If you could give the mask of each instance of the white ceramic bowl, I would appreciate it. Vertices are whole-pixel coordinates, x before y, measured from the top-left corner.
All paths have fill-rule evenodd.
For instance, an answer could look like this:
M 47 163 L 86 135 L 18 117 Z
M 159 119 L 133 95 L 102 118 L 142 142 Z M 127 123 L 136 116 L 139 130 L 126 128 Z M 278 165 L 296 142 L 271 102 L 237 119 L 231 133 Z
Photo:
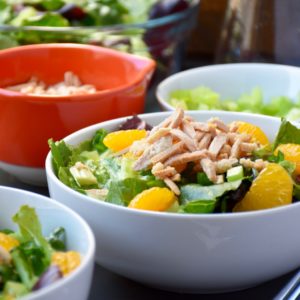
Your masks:
M 21 299 L 28 300 L 63 300 L 67 299 L 78 300 L 82 300 L 87 299 L 89 292 L 94 264 L 95 240 L 93 233 L 85 221 L 80 216 L 58 202 L 43 196 L 22 190 L 0 186 L 0 201 L 1 205 L 0 214 L 0 228 L 6 228 L 17 229 L 16 225 L 11 218 L 18 210 L 21 205 L 26 204 L 35 208 L 41 222 L 44 234 L 47 235 L 56 227 L 61 226 L 65 228 L 67 236 L 67 249 L 78 251 L 82 257 L 82 261 L 79 267 L 67 277 L 63 278 L 49 286 L 32 293 Z
M 156 96 L 160 105 L 163 110 L 174 110 L 175 108 L 168 103 L 169 95 L 173 90 L 184 89 L 191 89 L 200 86 L 205 86 L 210 88 L 221 95 L 221 99 L 238 99 L 242 93 L 250 93 L 253 88 L 258 87 L 262 89 L 265 101 L 269 100 L 273 97 L 282 96 L 286 96 L 292 99 L 298 99 L 300 88 L 300 68 L 296 67 L 276 64 L 254 63 L 236 63 L 234 64 L 228 64 L 214 65 L 196 68 L 177 73 L 163 80 L 158 86 L 156 92 Z
M 300 228 L 300 203 L 278 208 L 253 212 L 203 215 L 197 215 L 162 213 L 130 209 L 90 198 L 71 189 L 58 180 L 53 171 L 50 152 L 46 161 L 46 172 L 51 196 L 72 208 L 83 216 L 88 222 L 94 231 L 97 246 L 96 259 L 98 263 L 115 272 L 142 283 L 163 289 L 181 292 L 221 292 L 242 289 L 253 286 L 281 275 L 294 269 L 300 265 L 300 240 L 298 232 Z M 210 111 L 212 112 L 193 112 L 189 114 L 202 122 L 213 116 L 218 117 L 226 122 L 241 120 L 254 123 L 261 127 L 272 140 L 275 135 L 280 123 L 280 119 L 258 115 Z M 116 128 L 125 119 L 116 119 L 83 129 L 65 138 L 66 143 L 75 145 L 92 137 L 97 129 L 104 128 L 110 131 Z M 142 119 L 154 125 L 166 118 L 170 112 L 140 115 Z

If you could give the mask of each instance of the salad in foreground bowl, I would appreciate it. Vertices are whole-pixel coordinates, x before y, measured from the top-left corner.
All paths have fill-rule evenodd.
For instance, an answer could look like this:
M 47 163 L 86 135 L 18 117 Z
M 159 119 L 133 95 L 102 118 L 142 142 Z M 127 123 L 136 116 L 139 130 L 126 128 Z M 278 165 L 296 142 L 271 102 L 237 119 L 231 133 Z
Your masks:
M 52 154 L 54 171 L 60 180 L 66 185 L 77 191 L 99 200 L 135 209 L 181 213 L 220 213 L 259 210 L 290 204 L 300 199 L 300 186 L 298 182 L 300 171 L 300 129 L 283 119 L 275 141 L 269 141 L 265 133 L 255 125 L 237 120 L 227 125 L 220 119 L 212 118 L 204 122 L 200 122 L 185 114 L 183 110 L 178 108 L 175 112 L 159 124 L 152 127 L 136 116 L 128 120 L 119 128 L 112 132 L 101 129 L 97 131 L 92 139 L 75 146 L 68 145 L 63 141 L 49 141 Z
M 75 251 L 66 251 L 66 244 L 65 246 L 66 234 L 64 228 L 60 227 L 56 228 L 47 239 L 43 236 L 40 222 L 34 208 L 23 205 L 13 217 L 13 221 L 18 225 L 19 229 L 16 231 L 4 228 L 0 228 L 0 300 L 10 300 L 24 296 L 33 291 L 39 290 L 55 282 L 68 275 L 80 265 L 81 258 L 79 253 Z

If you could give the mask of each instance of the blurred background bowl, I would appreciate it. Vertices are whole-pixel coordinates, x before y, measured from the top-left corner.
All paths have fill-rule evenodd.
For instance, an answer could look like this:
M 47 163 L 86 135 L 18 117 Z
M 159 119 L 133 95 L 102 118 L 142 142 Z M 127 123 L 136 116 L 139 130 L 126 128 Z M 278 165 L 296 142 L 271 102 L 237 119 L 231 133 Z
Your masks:
M 196 23 L 199 9 L 199 0 L 192 0 L 187 2 L 189 6 L 185 9 L 181 11 L 176 9 L 176 12 L 166 15 L 158 9 L 154 12 L 153 19 L 149 18 L 147 22 L 131 24 L 118 24 L 102 26 L 61 27 L 41 26 L 22 26 L 0 25 L 0 49 L 20 45 L 43 43 L 79 43 L 97 45 L 112 48 L 123 51 L 152 58 L 156 61 L 158 66 L 156 76 L 158 80 L 180 70 L 185 46 L 184 43 L 187 39 L 190 32 Z M 136 7 L 140 4 L 136 2 Z
M 292 66 L 262 63 L 235 63 L 233 64 L 223 64 L 200 67 L 177 73 L 162 81 L 158 86 L 156 92 L 156 96 L 159 104 L 162 110 L 173 110 L 176 108 L 171 105 L 169 101 L 172 92 L 176 90 L 189 89 L 193 89 L 199 87 L 206 87 L 212 90 L 216 93 L 220 95 L 220 99 L 226 100 L 227 99 L 236 100 L 245 94 L 250 95 L 254 88 L 259 88 L 263 95 L 263 101 L 266 103 L 272 99 L 282 96 L 287 97 L 296 102 L 299 98 L 300 86 L 300 68 Z M 255 99 L 251 99 L 245 109 L 250 111 L 251 105 L 255 105 Z M 205 105 L 205 100 L 200 99 L 196 100 L 200 103 L 202 100 Z M 299 119 L 300 117 L 300 109 L 299 111 Z M 217 109 L 215 106 L 213 109 Z
M 94 199 L 76 191 L 65 185 L 56 176 L 52 164 L 52 156 L 49 152 L 46 162 L 46 170 L 50 195 L 58 201 L 72 208 L 84 217 L 91 227 L 95 235 L 97 244 L 96 261 L 107 269 L 129 278 L 157 288 L 184 293 L 213 293 L 244 289 L 261 283 L 291 271 L 300 265 L 300 241 L 296 228 L 300 228 L 300 202 L 283 207 L 258 211 L 240 213 L 194 214 L 180 214 L 137 210 Z M 275 136 L 281 122 L 278 118 L 242 113 L 208 111 L 206 112 L 192 112 L 188 114 L 199 121 L 206 121 L 212 117 L 218 117 L 227 124 L 237 120 L 253 123 L 261 128 L 272 141 Z M 98 129 L 103 128 L 109 131 L 116 130 L 125 118 L 105 122 L 85 128 L 65 138 L 65 142 L 71 145 L 77 145 L 91 138 Z M 161 112 L 139 116 L 151 125 L 156 125 L 169 116 L 171 112 Z
M 43 233 L 46 237 L 56 228 L 60 226 L 65 228 L 67 236 L 67 249 L 76 251 L 80 253 L 82 258 L 81 265 L 68 276 L 44 288 L 30 294 L 23 298 L 27 300 L 49 300 L 53 299 L 62 300 L 66 299 L 81 300 L 87 299 L 89 292 L 94 264 L 95 240 L 93 233 L 85 221 L 78 215 L 68 208 L 57 202 L 43 196 L 22 190 L 0 186 L 0 200 L 1 204 L 0 217 L 0 229 L 8 228 L 15 230 L 17 225 L 11 220 L 21 206 L 25 204 L 35 208 L 38 216 L 42 225 Z
M 156 65 L 153 60 L 97 46 L 73 44 L 42 44 L 18 47 L 0 51 L 0 114 L 1 118 L 0 127 L 0 167 L 26 182 L 41 185 L 46 183 L 44 172 L 44 161 L 49 148 L 47 142 L 50 137 L 57 140 L 83 127 L 112 118 L 144 112 L 144 101 L 147 87 Z M 71 71 L 78 76 L 83 83 L 95 85 L 98 91 L 94 94 L 61 96 L 45 96 L 29 95 L 7 90 L 4 87 L 26 82 L 33 76 L 49 85 L 63 81 L 65 71 Z

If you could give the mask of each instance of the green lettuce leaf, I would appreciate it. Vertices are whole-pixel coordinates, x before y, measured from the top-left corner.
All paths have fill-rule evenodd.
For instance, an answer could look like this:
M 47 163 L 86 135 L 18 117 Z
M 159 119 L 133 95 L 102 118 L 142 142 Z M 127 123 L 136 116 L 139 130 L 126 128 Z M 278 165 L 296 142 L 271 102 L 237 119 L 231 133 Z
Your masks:
M 275 150 L 276 149 L 278 145 L 283 144 L 292 143 L 296 144 L 300 144 L 300 129 L 293 125 L 288 121 L 285 119 L 283 119 L 280 127 L 274 142 L 273 145 L 273 150 Z
M 111 181 L 109 189 L 109 192 L 107 196 L 106 201 L 111 203 L 123 206 L 128 206 L 129 202 L 138 194 L 142 192 L 144 190 L 148 189 L 148 186 L 146 182 L 140 179 L 132 178 L 126 178 L 126 179 L 118 181 Z
M 192 201 L 180 206 L 179 213 L 210 213 L 214 212 L 216 205 L 217 200 L 215 199 L 213 200 L 204 200 Z
M 181 193 L 180 197 L 181 203 L 185 205 L 189 202 L 193 201 L 198 201 L 209 200 L 213 201 L 217 198 L 221 196 L 226 192 L 232 190 L 236 190 L 240 185 L 242 181 L 238 180 L 239 181 L 227 182 L 226 182 L 222 184 L 213 185 L 209 186 L 202 186 L 198 184 L 189 184 L 185 185 L 180 188 Z
M 35 244 L 43 250 L 45 254 L 45 258 L 48 263 L 50 263 L 51 259 L 52 252 L 52 248 L 42 234 L 42 230 L 40 222 L 34 208 L 32 208 L 26 205 L 23 205 L 16 214 L 12 218 L 15 223 L 19 225 L 19 230 L 16 234 L 21 242 L 25 242 L 34 241 Z

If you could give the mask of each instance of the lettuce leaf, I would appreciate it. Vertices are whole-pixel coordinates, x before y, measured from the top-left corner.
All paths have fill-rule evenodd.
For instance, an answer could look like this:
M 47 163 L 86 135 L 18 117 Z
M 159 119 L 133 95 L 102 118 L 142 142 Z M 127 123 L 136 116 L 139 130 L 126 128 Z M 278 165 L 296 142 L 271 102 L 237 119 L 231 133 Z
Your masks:
M 300 144 L 300 129 L 293 125 L 288 121 L 286 119 L 282 119 L 281 125 L 278 132 L 274 142 L 273 145 L 273 150 L 275 150 L 276 149 L 278 145 L 283 144 L 292 143 L 296 144 Z
M 51 259 L 52 252 L 52 248 L 44 237 L 42 233 L 42 228 L 39 220 L 34 208 L 32 208 L 26 205 L 23 205 L 16 214 L 12 218 L 15 223 L 19 225 L 19 230 L 17 234 L 19 238 L 22 242 L 34 241 L 35 244 L 40 247 L 44 251 L 46 260 L 50 263 Z
M 140 179 L 132 178 L 126 178 L 126 179 L 118 181 L 112 181 L 110 184 L 109 188 L 109 192 L 105 201 L 115 204 L 123 206 L 128 206 L 129 202 L 138 194 L 142 192 L 144 190 L 148 189 L 148 186 L 146 182 Z
M 240 185 L 242 181 L 238 180 L 239 181 L 227 182 L 226 182 L 222 184 L 213 185 L 209 186 L 202 186 L 198 184 L 189 184 L 185 185 L 180 188 L 181 194 L 180 199 L 182 204 L 185 204 L 191 201 L 216 200 L 215 199 L 221 196 L 226 192 L 232 190 L 236 190 Z
M 203 200 L 193 201 L 189 202 L 184 205 L 181 205 L 178 211 L 180 213 L 210 213 L 214 212 L 216 206 L 217 200 L 215 199 L 211 200 Z

